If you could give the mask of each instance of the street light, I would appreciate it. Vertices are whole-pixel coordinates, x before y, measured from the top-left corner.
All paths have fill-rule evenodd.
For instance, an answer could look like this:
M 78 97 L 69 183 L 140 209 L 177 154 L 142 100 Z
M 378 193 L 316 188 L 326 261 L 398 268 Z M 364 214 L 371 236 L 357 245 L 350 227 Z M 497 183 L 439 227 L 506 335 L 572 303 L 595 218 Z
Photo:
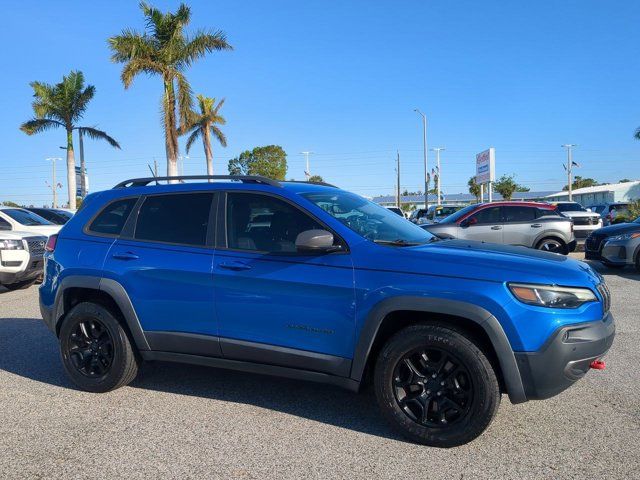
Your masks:
M 184 160 L 187 159 L 187 161 L 190 157 L 187 155 L 180 155 L 178 156 L 179 166 L 179 171 L 180 169 L 179 175 L 184 176 Z
M 437 205 L 441 205 L 441 173 L 440 156 L 440 152 L 446 149 L 443 147 L 437 147 L 430 149 L 436 152 L 436 165 L 437 179 L 436 183 L 437 197 Z
M 60 161 L 63 159 L 59 157 L 49 157 L 44 160 L 52 162 L 52 182 L 50 185 L 46 180 L 45 183 L 52 190 L 53 198 L 52 204 L 52 208 L 57 208 L 57 189 L 62 187 L 62 185 L 56 182 L 56 161 Z
M 567 149 L 567 165 L 564 167 L 567 172 L 568 182 L 568 200 L 572 202 L 572 167 L 575 166 L 579 167 L 579 164 L 572 160 L 572 148 L 577 146 L 577 144 L 564 144 L 560 146 Z
M 424 196 L 425 209 L 428 209 L 428 193 L 429 179 L 427 155 L 427 120 L 426 116 L 417 108 L 413 110 L 422 116 L 423 124 L 423 143 L 424 177 L 424 181 L 425 185 Z

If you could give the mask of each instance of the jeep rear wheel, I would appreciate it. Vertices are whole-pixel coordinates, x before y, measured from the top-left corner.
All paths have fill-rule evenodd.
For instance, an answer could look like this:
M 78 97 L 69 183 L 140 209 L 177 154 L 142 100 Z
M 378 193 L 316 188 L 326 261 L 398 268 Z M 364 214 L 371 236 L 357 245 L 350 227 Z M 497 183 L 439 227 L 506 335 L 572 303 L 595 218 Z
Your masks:
M 403 434 L 414 441 L 435 447 L 451 447 L 464 444 L 476 438 L 489 426 L 499 406 L 501 394 L 495 372 L 487 358 L 473 342 L 461 333 L 444 326 L 421 324 L 408 327 L 395 334 L 384 347 L 377 360 L 374 376 L 376 396 L 385 417 Z
M 133 348 L 126 331 L 110 311 L 101 305 L 88 302 L 84 302 L 75 306 L 64 319 L 59 336 L 61 356 L 64 367 L 71 380 L 81 389 L 93 392 L 104 392 L 118 388 L 131 382 L 137 374 L 138 364 Z

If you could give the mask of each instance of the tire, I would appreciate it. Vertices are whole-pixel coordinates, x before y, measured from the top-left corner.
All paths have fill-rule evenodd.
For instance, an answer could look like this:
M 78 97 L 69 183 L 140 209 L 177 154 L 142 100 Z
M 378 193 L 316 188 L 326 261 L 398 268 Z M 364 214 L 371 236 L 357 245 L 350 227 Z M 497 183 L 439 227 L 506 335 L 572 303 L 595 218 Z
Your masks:
M 25 289 L 31 286 L 35 283 L 36 279 L 31 279 L 8 284 L 4 284 L 3 286 L 9 290 L 14 290 Z
M 378 356 L 374 374 L 374 387 L 378 403 L 384 416 L 401 434 L 418 443 L 436 447 L 454 447 L 470 442 L 478 436 L 489 426 L 499 407 L 501 396 L 498 380 L 489 360 L 471 340 L 461 333 L 443 325 L 419 324 L 404 328 L 389 339 Z
M 557 253 L 565 255 L 569 254 L 567 246 L 562 240 L 555 237 L 547 237 L 539 241 L 536 245 L 535 249 L 546 251 L 552 253 Z
M 639 251 L 636 255 L 635 262 L 635 267 L 638 272 L 640 272 L 640 253 Z
M 78 303 L 67 315 L 60 329 L 59 341 L 62 362 L 68 376 L 80 389 L 92 392 L 105 392 L 116 389 L 128 384 L 136 377 L 138 370 L 138 362 L 134 349 L 127 333 L 121 324 L 110 311 L 101 305 L 89 302 Z

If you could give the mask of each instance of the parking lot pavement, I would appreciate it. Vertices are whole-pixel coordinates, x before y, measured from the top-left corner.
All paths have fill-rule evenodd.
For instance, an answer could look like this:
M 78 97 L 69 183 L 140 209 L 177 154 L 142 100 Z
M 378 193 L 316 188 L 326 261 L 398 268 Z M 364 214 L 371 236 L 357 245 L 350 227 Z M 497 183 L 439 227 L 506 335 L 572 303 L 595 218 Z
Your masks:
M 56 341 L 40 320 L 37 304 L 37 287 L 11 293 L 0 289 L 0 476 L 4 478 L 73 478 L 126 476 L 133 478 L 323 478 L 517 478 L 636 479 L 640 470 L 640 326 L 640 273 L 603 271 L 612 292 L 614 313 L 617 321 L 617 337 L 603 372 L 591 372 L 573 388 L 550 400 L 514 406 L 504 397 L 496 419 L 485 434 L 469 445 L 447 450 L 423 447 L 405 441 L 390 430 L 379 415 L 371 391 L 359 395 L 322 385 L 192 366 L 146 363 L 134 384 L 107 394 L 91 394 L 76 390 L 65 377 L 58 356 Z

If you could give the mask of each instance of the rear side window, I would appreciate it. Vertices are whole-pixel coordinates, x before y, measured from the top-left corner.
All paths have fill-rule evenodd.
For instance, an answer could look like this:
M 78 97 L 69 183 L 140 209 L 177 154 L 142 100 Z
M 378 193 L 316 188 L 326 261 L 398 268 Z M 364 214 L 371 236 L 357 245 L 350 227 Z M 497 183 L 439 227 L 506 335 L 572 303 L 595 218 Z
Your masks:
M 504 208 L 505 222 L 509 223 L 533 221 L 536 217 L 536 213 L 534 208 L 522 206 L 506 206 Z
M 138 198 L 128 198 L 113 202 L 108 205 L 95 217 L 88 230 L 91 232 L 106 235 L 120 235 L 121 232 L 131 211 Z
M 147 197 L 139 210 L 134 238 L 140 240 L 199 246 L 205 246 L 212 202 L 213 193 L 192 193 L 188 194 L 172 194 Z

